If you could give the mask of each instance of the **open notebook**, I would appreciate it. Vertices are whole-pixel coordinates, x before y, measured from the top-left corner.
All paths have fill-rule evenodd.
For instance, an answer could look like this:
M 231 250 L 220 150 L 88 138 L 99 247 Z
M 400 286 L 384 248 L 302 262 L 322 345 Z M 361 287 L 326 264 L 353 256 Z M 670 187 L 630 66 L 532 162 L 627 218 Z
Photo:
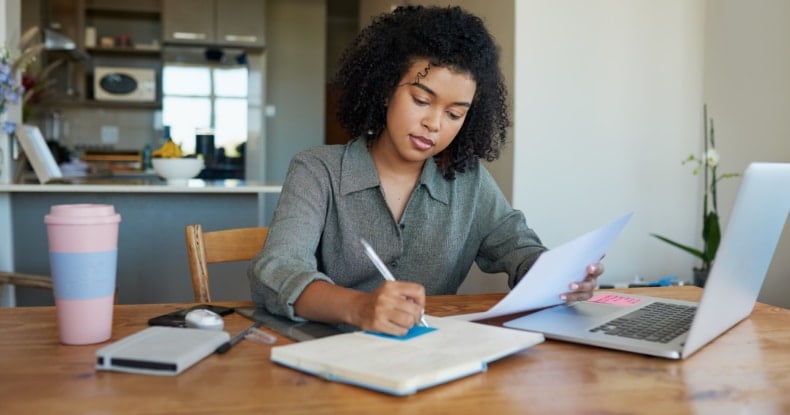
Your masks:
M 540 334 L 445 318 L 425 316 L 430 328 L 415 326 L 406 336 L 396 337 L 361 331 L 334 335 L 317 339 L 272 348 L 271 360 L 279 364 L 309 373 L 329 380 L 351 384 L 395 395 L 409 395 L 426 388 L 484 371 L 490 362 L 518 352 L 544 341 L 544 337 Z

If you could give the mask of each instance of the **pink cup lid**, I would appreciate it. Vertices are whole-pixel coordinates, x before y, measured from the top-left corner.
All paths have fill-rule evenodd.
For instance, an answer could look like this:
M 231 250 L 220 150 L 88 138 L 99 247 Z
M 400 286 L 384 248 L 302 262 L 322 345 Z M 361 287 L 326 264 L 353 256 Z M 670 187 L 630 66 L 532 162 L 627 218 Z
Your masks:
M 115 223 L 120 222 L 121 218 L 115 211 L 113 205 L 105 204 L 65 204 L 61 205 L 55 205 L 51 206 L 50 213 L 45 215 L 44 222 L 47 224 L 96 224 Z

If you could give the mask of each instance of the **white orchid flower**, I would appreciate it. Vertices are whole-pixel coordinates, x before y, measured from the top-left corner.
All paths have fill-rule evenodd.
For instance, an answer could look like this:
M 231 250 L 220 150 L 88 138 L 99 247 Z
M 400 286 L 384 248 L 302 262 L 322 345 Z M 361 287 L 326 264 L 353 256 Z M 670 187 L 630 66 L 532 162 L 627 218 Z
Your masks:
M 715 149 L 711 148 L 712 149 L 708 149 L 704 156 L 704 159 L 707 165 L 711 167 L 715 167 L 719 164 L 720 158 L 719 154 L 718 153 Z

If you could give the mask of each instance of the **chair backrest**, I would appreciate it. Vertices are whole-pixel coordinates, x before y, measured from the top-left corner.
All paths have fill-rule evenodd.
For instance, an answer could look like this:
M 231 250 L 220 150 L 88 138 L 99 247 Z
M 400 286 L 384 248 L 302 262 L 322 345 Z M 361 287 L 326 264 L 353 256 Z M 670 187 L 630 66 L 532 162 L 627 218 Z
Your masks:
M 204 232 L 200 224 L 191 224 L 186 226 L 185 232 L 188 258 L 193 286 L 195 301 L 205 303 L 210 302 L 211 298 L 209 285 L 208 264 L 238 261 L 249 261 L 263 248 L 268 232 L 268 227 L 241 228 Z
M 51 290 L 53 290 L 53 283 L 51 277 L 37 275 L 0 271 L 0 296 L 2 296 L 3 289 L 7 285 L 21 286 Z

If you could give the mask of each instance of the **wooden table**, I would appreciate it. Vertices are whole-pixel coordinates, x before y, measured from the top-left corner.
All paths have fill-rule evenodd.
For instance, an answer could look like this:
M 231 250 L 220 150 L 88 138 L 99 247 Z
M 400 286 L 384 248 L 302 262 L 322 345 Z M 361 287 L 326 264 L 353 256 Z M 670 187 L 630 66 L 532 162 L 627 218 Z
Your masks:
M 225 355 L 213 355 L 176 377 L 99 372 L 94 369 L 95 351 L 104 345 L 70 346 L 59 345 L 54 307 L 0 309 L 0 414 L 104 414 L 127 413 L 162 414 L 312 414 L 321 413 L 344 414 L 568 414 L 691 413 L 790 414 L 790 310 L 758 304 L 750 317 L 685 361 L 674 361 L 554 341 L 549 341 L 489 365 L 488 371 L 404 397 L 396 397 L 344 384 L 333 383 L 269 362 L 270 346 L 244 340 Z M 145 328 L 147 318 L 186 306 L 181 304 L 116 305 L 113 341 Z M 483 311 L 499 301 L 500 294 L 429 297 L 427 311 L 436 316 Z M 620 290 L 696 301 L 702 292 L 695 286 Z M 225 318 L 227 330 L 233 335 L 251 322 L 235 313 Z M 281 336 L 276 344 L 285 344 L 291 341 Z M 238 307 L 250 303 L 222 303 Z

